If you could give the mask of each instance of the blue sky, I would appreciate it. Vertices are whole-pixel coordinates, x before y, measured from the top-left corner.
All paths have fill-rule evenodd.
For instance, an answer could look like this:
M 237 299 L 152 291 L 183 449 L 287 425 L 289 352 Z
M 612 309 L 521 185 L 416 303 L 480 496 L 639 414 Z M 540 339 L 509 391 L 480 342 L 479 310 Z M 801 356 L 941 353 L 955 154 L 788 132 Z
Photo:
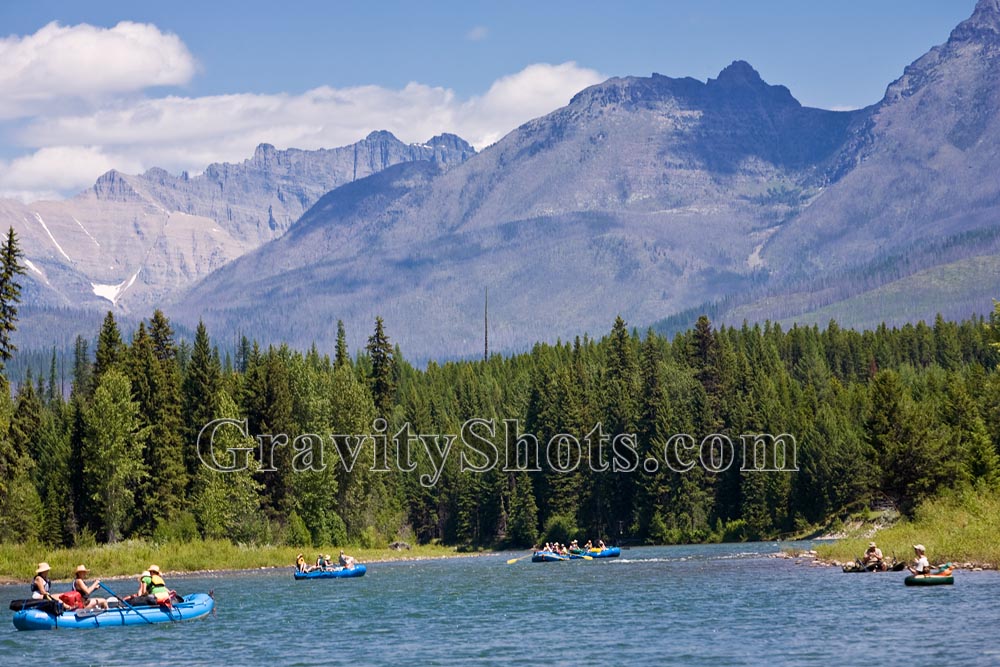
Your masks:
M 734 59 L 748 60 L 768 82 L 786 85 L 804 105 L 847 109 L 874 103 L 908 63 L 946 39 L 952 27 L 972 13 L 975 0 L 842 0 L 836 3 L 783 0 L 681 0 L 622 3 L 580 1 L 483 3 L 210 1 L 128 2 L 34 0 L 0 3 L 0 94 L 13 87 L 0 104 L 0 194 L 26 197 L 72 193 L 110 165 L 134 172 L 154 165 L 198 171 L 211 161 L 242 159 L 260 141 L 311 148 L 356 140 L 369 130 L 386 127 L 407 141 L 421 141 L 437 131 L 457 131 L 481 147 L 528 119 L 564 104 L 576 89 L 610 76 L 662 74 L 707 79 Z M 25 70 L 25 82 L 3 77 L 4 59 L 48 58 L 44 69 Z M 144 26 L 113 31 L 121 20 Z M 56 20 L 65 30 L 44 29 Z M 59 75 L 58 67 L 81 68 Z

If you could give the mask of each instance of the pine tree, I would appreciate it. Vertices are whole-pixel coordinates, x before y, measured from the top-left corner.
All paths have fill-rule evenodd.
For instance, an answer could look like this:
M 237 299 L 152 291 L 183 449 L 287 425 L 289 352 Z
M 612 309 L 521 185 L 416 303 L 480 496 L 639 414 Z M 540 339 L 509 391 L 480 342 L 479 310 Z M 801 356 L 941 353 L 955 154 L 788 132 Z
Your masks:
M 150 333 L 147 335 L 144 323 L 139 324 L 128 353 L 128 367 L 133 389 L 133 395 L 139 406 L 142 427 L 148 430 L 149 436 L 144 453 L 144 464 L 150 475 L 140 489 L 137 499 L 137 507 L 142 531 L 149 534 L 166 521 L 180 518 L 180 511 L 187 505 L 185 495 L 189 479 L 183 456 L 180 390 L 180 382 L 170 324 L 158 309 L 150 323 Z
M 185 429 L 184 438 L 184 457 L 189 475 L 193 476 L 197 474 L 199 466 L 196 445 L 199 433 L 208 424 L 219 417 L 217 401 L 221 390 L 221 370 L 217 359 L 212 350 L 208 334 L 203 322 L 199 322 L 190 359 L 186 368 L 182 387 L 183 405 L 182 415 Z
M 371 365 L 371 373 L 369 379 L 372 394 L 377 414 L 385 418 L 390 417 L 395 398 L 396 384 L 395 378 L 396 372 L 396 364 L 394 351 L 385 332 L 382 318 L 377 316 L 375 331 L 369 339 L 367 347 Z
M 18 543 L 29 542 L 39 537 L 38 528 L 43 522 L 41 503 L 32 477 L 34 473 L 34 463 L 31 457 L 17 447 L 10 437 L 10 429 L 14 414 L 14 407 L 10 397 L 10 389 L 5 377 L 0 372 L 0 543 Z
M 511 473 L 509 477 L 510 493 L 510 500 L 509 517 L 507 527 L 507 539 L 510 546 L 527 548 L 535 545 L 538 538 L 538 511 L 532 488 L 530 476 L 526 472 Z
M 99 334 L 95 356 L 94 381 L 99 382 L 104 373 L 117 366 L 124 360 L 125 346 L 122 340 L 120 332 L 112 312 L 108 311 L 105 317 Z
M 26 456 L 33 460 L 37 460 L 38 454 L 38 439 L 41 426 L 43 407 L 33 383 L 32 373 L 29 367 L 24 383 L 19 386 L 13 418 L 10 427 L 10 437 L 18 456 Z
M 6 238 L 0 247 L 0 372 L 17 349 L 11 338 L 16 329 L 16 324 L 18 317 L 18 306 L 21 296 L 21 285 L 17 277 L 24 274 L 25 270 L 20 262 L 22 254 L 18 243 L 17 236 L 12 227 L 10 227 Z
M 336 351 L 335 358 L 335 367 L 349 366 L 351 363 L 344 325 L 342 320 L 338 320 L 337 325 Z
M 48 394 L 46 397 L 46 402 L 50 407 L 55 408 L 57 404 L 62 402 L 63 398 L 63 391 L 57 373 L 57 356 L 55 347 L 53 347 L 50 365 L 48 389 Z
M 119 369 L 111 367 L 101 377 L 95 390 L 93 404 L 85 412 L 86 437 L 84 444 L 85 455 L 82 474 L 98 482 L 89 499 L 96 504 L 107 541 L 113 543 L 123 538 L 130 527 L 135 501 L 135 488 L 148 474 L 143 459 L 146 433 L 142 428 L 139 416 L 139 405 L 133 401 L 129 378 Z
M 89 343 L 79 334 L 75 340 L 74 348 L 73 375 L 71 391 L 71 395 L 76 396 L 83 396 L 88 394 L 92 388 L 91 382 L 93 369 L 90 361 L 88 349 Z
M 234 465 L 247 467 L 229 472 L 219 472 L 203 466 L 197 470 L 193 505 L 203 537 L 211 539 L 229 539 L 235 542 L 249 543 L 259 541 L 263 536 L 263 528 L 260 516 L 260 484 L 253 478 L 259 464 L 249 454 L 245 460 L 231 461 Z M 253 439 L 243 440 L 234 428 L 226 427 L 216 433 L 212 443 L 218 460 L 226 462 L 228 448 L 253 448 Z M 239 412 L 233 400 L 224 392 L 220 392 L 212 401 L 217 408 L 219 418 L 237 419 Z
M 44 413 L 40 436 L 40 453 L 38 461 L 38 487 L 44 509 L 44 520 L 42 535 L 45 542 L 59 546 L 71 546 L 78 529 L 74 500 L 70 492 L 73 487 L 71 471 L 71 450 L 69 426 L 62 417 L 63 410 L 52 409 Z

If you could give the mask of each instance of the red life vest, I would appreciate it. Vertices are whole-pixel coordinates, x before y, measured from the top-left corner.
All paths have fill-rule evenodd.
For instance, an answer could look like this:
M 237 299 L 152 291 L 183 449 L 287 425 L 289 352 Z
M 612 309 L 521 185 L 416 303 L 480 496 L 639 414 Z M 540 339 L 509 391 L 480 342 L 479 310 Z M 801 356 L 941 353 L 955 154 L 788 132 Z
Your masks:
M 63 593 L 58 596 L 61 602 L 69 609 L 79 609 L 84 607 L 84 603 L 81 595 L 77 590 L 67 592 Z

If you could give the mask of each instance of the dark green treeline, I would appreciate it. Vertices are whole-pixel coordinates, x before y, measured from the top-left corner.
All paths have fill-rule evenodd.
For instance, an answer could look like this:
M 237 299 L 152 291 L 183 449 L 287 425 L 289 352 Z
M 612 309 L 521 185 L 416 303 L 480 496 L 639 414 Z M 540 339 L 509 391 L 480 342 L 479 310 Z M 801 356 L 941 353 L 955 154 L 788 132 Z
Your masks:
M 536 346 L 529 353 L 416 367 L 407 363 L 379 319 L 363 353 L 351 359 L 341 325 L 337 350 L 301 352 L 242 340 L 235 357 L 222 359 L 203 325 L 191 344 L 180 344 L 159 310 L 125 342 L 109 312 L 92 351 L 83 339 L 77 340 L 71 392 L 64 398 L 53 366 L 22 382 L 14 395 L 0 390 L 0 541 L 38 540 L 65 545 L 145 537 L 157 540 L 220 537 L 247 543 L 329 544 L 349 542 L 375 547 L 396 538 L 457 544 L 527 546 L 541 538 L 596 537 L 658 542 L 758 539 L 794 531 L 875 502 L 890 502 L 905 512 L 936 491 L 965 484 L 996 485 L 1000 467 L 999 314 L 984 319 L 858 332 L 837 327 L 783 329 L 774 324 L 714 329 L 707 318 L 672 340 L 628 330 L 620 318 L 605 338 Z M 797 472 L 741 472 L 740 458 L 724 472 L 670 470 L 682 463 L 667 445 L 678 432 L 695 438 L 724 433 L 740 450 L 740 434 L 790 434 L 795 436 Z M 485 472 L 461 472 L 461 461 L 485 468 L 486 458 L 456 441 L 449 452 L 445 438 L 411 441 L 412 470 L 399 470 L 393 440 L 377 438 L 361 447 L 349 473 L 339 457 L 351 449 L 332 445 L 329 435 L 381 433 L 381 417 L 388 433 L 461 435 L 468 419 L 493 420 L 500 464 Z M 547 442 L 560 433 L 582 440 L 599 424 L 606 435 L 635 433 L 635 446 L 618 463 L 639 465 L 635 472 L 592 472 L 585 450 L 576 470 L 556 473 L 544 461 Z M 239 464 L 236 472 L 216 473 L 200 463 L 194 444 L 203 425 L 217 418 L 246 419 L 249 439 L 234 428 L 219 429 L 213 445 L 221 465 Z M 540 456 L 527 455 L 527 470 L 504 471 L 504 420 L 517 420 L 519 432 L 538 437 Z M 242 456 L 259 433 L 273 460 Z M 553 448 L 571 468 L 573 447 Z M 655 473 L 643 469 L 647 458 L 660 461 Z M 318 444 L 301 433 L 324 437 L 322 461 Z

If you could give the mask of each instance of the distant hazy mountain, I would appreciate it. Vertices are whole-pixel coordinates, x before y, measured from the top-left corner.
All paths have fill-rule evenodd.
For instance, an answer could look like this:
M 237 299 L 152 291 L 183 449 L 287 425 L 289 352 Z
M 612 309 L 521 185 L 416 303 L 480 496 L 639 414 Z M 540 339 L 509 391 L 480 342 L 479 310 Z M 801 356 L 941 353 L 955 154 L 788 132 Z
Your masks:
M 20 237 L 28 264 L 32 305 L 137 310 L 143 312 L 172 298 L 194 281 L 261 244 L 279 236 L 327 191 L 402 162 L 429 161 L 442 167 L 457 164 L 475 153 L 471 146 L 454 135 L 440 135 L 421 145 L 406 145 L 387 132 L 374 132 L 358 143 L 340 148 L 311 151 L 292 149 L 279 151 L 269 144 L 259 145 L 252 158 L 238 164 L 212 164 L 199 176 L 174 176 L 157 167 L 141 175 L 127 175 L 113 170 L 100 177 L 93 187 L 70 200 L 27 204 L 0 199 L 0 226 L 13 225 Z
M 203 316 L 215 330 L 235 329 L 267 339 L 330 346 L 336 318 L 343 318 L 355 343 L 362 342 L 375 315 L 381 315 L 406 352 L 428 356 L 469 354 L 481 349 L 483 292 L 490 289 L 492 340 L 496 348 L 524 346 L 535 340 L 605 330 L 619 312 L 634 322 L 649 322 L 720 294 L 743 290 L 756 278 L 760 246 L 779 223 L 800 210 L 827 180 L 827 166 L 847 141 L 863 112 L 834 112 L 802 107 L 784 87 L 767 85 L 748 64 L 737 61 L 708 82 L 659 76 L 613 79 L 578 93 L 566 107 L 526 124 L 467 162 L 443 173 L 414 164 L 400 165 L 334 191 L 319 201 L 286 235 L 212 274 L 192 291 L 178 309 L 189 322 Z
M 271 206 L 271 215 L 253 217 L 238 210 L 242 197 L 212 199 L 223 170 L 207 171 L 191 197 L 164 205 L 183 179 L 146 174 L 141 183 L 111 176 L 105 186 L 120 205 L 136 207 L 126 232 L 109 233 L 107 244 L 147 238 L 148 201 L 215 224 L 208 229 L 193 218 L 171 218 L 191 240 L 170 264 L 214 268 L 167 311 L 188 326 L 203 317 L 219 337 L 242 333 L 262 339 L 332 349 L 337 319 L 344 319 L 353 346 L 363 345 L 376 315 L 384 316 L 390 334 L 408 356 L 449 357 L 482 352 L 484 289 L 490 292 L 490 339 L 493 349 L 513 349 L 584 332 L 603 333 L 619 313 L 638 327 L 674 316 L 661 326 L 684 324 L 704 309 L 723 322 L 765 318 L 812 322 L 833 316 L 847 325 L 930 318 L 938 311 L 954 318 L 992 307 L 989 297 L 1000 293 L 1000 182 L 995 173 L 1000 144 L 1000 0 L 980 0 L 972 17 L 954 29 L 948 41 L 910 65 L 878 104 L 854 112 L 836 112 L 802 107 L 785 87 L 766 84 L 748 63 L 736 62 L 708 81 L 660 76 L 615 78 L 582 91 L 563 108 L 525 124 L 476 156 L 456 139 L 450 145 L 447 171 L 427 161 L 399 160 L 362 179 L 359 172 L 319 199 L 293 225 L 296 172 L 257 201 Z M 269 241 L 216 270 L 212 252 L 227 255 Z M 44 234 L 33 214 L 53 215 L 37 206 L 22 216 Z M 49 280 L 73 278 L 47 266 Z M 108 203 L 94 194 L 92 206 Z
M 991 309 L 991 296 L 1000 298 L 1000 285 L 984 276 L 978 290 L 967 277 L 971 267 L 983 264 L 964 262 L 965 258 L 1000 255 L 1000 10 L 1000 0 L 980 0 L 971 18 L 956 27 L 945 44 L 934 48 L 904 70 L 903 76 L 889 85 L 882 101 L 873 107 L 836 158 L 844 177 L 818 195 L 802 213 L 786 222 L 761 253 L 770 270 L 771 294 L 785 294 L 780 303 L 766 297 L 734 311 L 735 317 L 774 317 L 825 322 L 831 313 L 850 323 L 899 322 L 933 316 L 936 310 L 955 318 Z M 887 283 L 894 287 L 877 291 L 878 299 L 853 298 Z M 845 305 L 832 310 L 812 311 L 846 300 Z M 908 279 L 919 271 L 924 280 Z M 941 271 L 926 273 L 938 265 Z

